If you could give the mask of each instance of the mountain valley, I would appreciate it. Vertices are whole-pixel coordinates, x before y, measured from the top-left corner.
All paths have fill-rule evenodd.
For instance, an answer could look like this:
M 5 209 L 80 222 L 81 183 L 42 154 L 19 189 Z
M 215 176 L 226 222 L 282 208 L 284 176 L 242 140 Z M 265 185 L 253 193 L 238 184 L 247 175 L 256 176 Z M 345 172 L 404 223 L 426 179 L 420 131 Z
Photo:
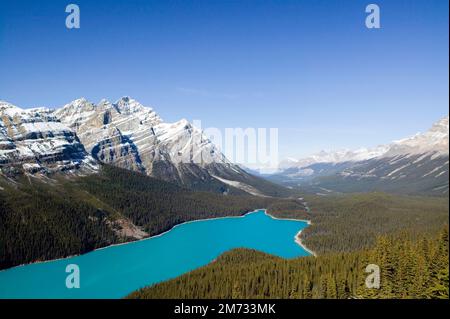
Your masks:
M 332 152 L 322 152 L 300 160 L 291 159 L 280 163 L 281 171 L 275 174 L 266 176 L 269 180 L 291 187 L 298 188 L 305 192 L 326 195 L 330 193 L 351 192 L 384 191 L 405 194 L 425 194 L 437 196 L 447 196 L 449 191 L 449 120 L 448 115 L 434 124 L 428 131 L 385 145 L 381 145 L 371 149 L 347 150 Z

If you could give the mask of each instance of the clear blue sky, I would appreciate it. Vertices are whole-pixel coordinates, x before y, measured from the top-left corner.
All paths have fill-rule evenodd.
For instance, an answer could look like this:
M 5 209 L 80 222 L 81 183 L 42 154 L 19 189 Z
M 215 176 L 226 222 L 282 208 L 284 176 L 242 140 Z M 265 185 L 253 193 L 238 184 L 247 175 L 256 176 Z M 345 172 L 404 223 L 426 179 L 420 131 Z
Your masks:
M 40 1 L 0 0 L 0 98 L 23 107 L 44 106 L 58 106 L 82 96 L 96 102 L 103 98 L 115 100 L 126 94 L 152 107 L 168 122 L 182 118 L 202 120 L 204 127 L 278 127 L 280 131 L 280 156 L 300 156 L 323 149 L 354 148 L 388 142 L 426 129 L 436 120 L 448 113 L 448 55 L 448 0 L 373 1 L 343 0 L 247 1 L 184 0 L 176 1 L 106 1 L 56 0 Z M 374 2 L 381 7 L 381 30 L 365 29 L 365 5 Z M 70 3 L 79 4 L 81 11 L 81 30 L 68 30 L 65 26 L 65 6 Z

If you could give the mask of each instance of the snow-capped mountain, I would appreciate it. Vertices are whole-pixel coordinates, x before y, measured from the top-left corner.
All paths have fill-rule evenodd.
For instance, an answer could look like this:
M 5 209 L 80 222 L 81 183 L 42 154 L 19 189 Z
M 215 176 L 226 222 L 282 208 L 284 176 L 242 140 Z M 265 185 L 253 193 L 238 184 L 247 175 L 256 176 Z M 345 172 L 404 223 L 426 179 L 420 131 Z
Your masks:
M 432 152 L 439 154 L 449 154 L 449 117 L 447 116 L 435 123 L 433 125 L 429 130 L 423 133 L 418 133 L 411 137 L 395 141 L 389 145 L 389 150 L 383 155 L 386 157 L 405 154 L 422 154 Z
M 0 103 L 0 166 L 3 172 L 13 167 L 31 173 L 51 173 L 57 171 L 70 171 L 77 172 L 81 168 L 89 168 L 94 171 L 98 162 L 105 163 L 146 174 L 158 178 L 178 183 L 195 189 L 208 190 L 212 189 L 227 192 L 232 188 L 236 191 L 262 195 L 270 194 L 269 189 L 280 191 L 281 187 L 256 178 L 230 162 L 200 130 L 184 119 L 174 123 L 165 123 L 152 108 L 144 106 L 130 97 L 124 97 L 113 103 L 103 100 L 96 104 L 80 98 L 54 110 L 43 109 L 24 110 L 5 102 Z M 264 192 L 259 192 L 258 185 L 267 186 Z
M 0 165 L 3 172 L 7 172 L 11 169 L 13 170 L 20 166 L 24 170 L 31 173 L 40 172 L 48 172 L 78 170 L 96 170 L 96 164 L 92 157 L 87 153 L 74 132 L 69 128 L 58 120 L 50 110 L 44 108 L 24 110 L 9 103 L 0 101 Z
M 435 152 L 441 154 L 448 154 L 449 150 L 449 117 L 447 116 L 435 123 L 429 130 L 424 133 L 418 133 L 414 136 L 392 142 L 392 143 L 371 148 L 362 148 L 355 150 L 346 149 L 334 151 L 322 151 L 302 159 L 288 158 L 280 162 L 280 169 L 285 170 L 291 168 L 299 168 L 306 167 L 313 164 L 320 163 L 331 163 L 354 162 L 362 161 L 379 157 L 389 157 L 404 154 L 423 154 L 429 152 Z
M 165 123 L 153 110 L 128 97 L 124 97 L 114 103 L 104 100 L 96 105 L 84 99 L 76 100 L 53 112 L 57 118 L 75 132 L 87 150 L 95 159 L 121 167 L 138 171 L 168 180 L 182 181 L 190 164 L 194 164 L 198 168 L 207 170 L 210 164 L 219 164 L 233 169 L 234 167 L 202 132 L 184 119 L 174 123 Z
M 380 156 L 386 153 L 390 146 L 385 145 L 381 145 L 370 149 L 366 148 L 362 148 L 355 150 L 344 149 L 335 151 L 322 151 L 307 157 L 299 159 L 289 158 L 280 162 L 279 169 L 286 169 L 294 167 L 300 168 L 308 166 L 315 163 L 337 163 L 351 161 L 361 161 Z
M 437 194 L 448 194 L 449 154 L 449 117 L 447 116 L 435 123 L 428 131 L 384 145 L 369 149 L 362 148 L 355 151 L 346 150 L 335 152 L 322 152 L 304 159 L 284 161 L 281 172 L 270 177 L 271 180 L 290 186 L 314 186 L 336 191 L 362 191 L 379 189 L 384 190 L 398 190 L 406 193 L 419 191 Z

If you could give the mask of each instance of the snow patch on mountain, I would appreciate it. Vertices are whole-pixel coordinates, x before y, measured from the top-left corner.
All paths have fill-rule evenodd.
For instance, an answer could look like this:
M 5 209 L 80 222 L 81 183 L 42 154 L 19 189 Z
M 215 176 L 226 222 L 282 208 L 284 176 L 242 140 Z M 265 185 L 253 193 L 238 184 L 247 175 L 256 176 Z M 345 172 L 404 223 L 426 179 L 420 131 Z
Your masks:
M 449 117 L 447 116 L 435 123 L 429 130 L 424 133 L 418 133 L 413 136 L 392 142 L 392 143 L 371 148 L 362 148 L 355 150 L 346 149 L 335 151 L 323 151 L 301 159 L 288 158 L 280 163 L 280 169 L 285 170 L 291 168 L 304 168 L 316 163 L 331 163 L 354 162 L 358 162 L 381 157 L 391 157 L 395 160 L 402 160 L 396 156 L 403 155 L 408 155 L 425 154 L 422 156 L 426 157 L 428 153 L 433 153 L 434 158 L 444 155 L 449 154 Z M 422 160 L 421 156 L 416 162 Z
M 41 172 L 50 173 L 57 171 L 71 172 L 79 168 L 88 168 L 92 171 L 97 170 L 100 162 L 140 172 L 154 177 L 178 183 L 194 189 L 219 191 L 229 185 L 253 194 L 277 194 L 286 190 L 280 186 L 266 182 L 252 176 L 229 161 L 204 133 L 185 119 L 172 123 L 164 122 L 154 110 L 125 95 L 114 103 L 104 99 L 95 104 L 82 97 L 56 109 L 40 108 L 24 110 L 6 102 L 0 102 L 0 166 L 3 173 L 20 165 L 22 169 L 31 173 Z M 258 187 L 261 182 L 265 186 L 264 191 L 259 192 Z
M 0 165 L 2 172 L 11 168 L 18 169 L 20 166 L 24 171 L 32 173 L 41 172 L 68 171 L 78 169 L 97 170 L 95 162 L 87 153 L 75 134 L 70 128 L 58 121 L 49 109 L 45 108 L 31 109 L 25 110 L 4 101 L 0 101 Z
M 226 184 L 242 190 L 250 194 L 257 196 L 263 197 L 267 197 L 252 186 L 241 182 L 229 180 L 222 178 L 218 176 L 212 175 L 213 177 L 222 182 Z
M 96 158 L 104 162 L 111 163 L 126 168 L 145 172 L 150 175 L 154 174 L 156 163 L 164 163 L 166 175 L 180 173 L 176 166 L 184 164 L 194 164 L 204 168 L 211 163 L 229 164 L 227 159 L 203 133 L 203 132 L 184 119 L 174 123 L 166 123 L 155 113 L 151 107 L 147 107 L 129 97 L 124 97 L 113 103 L 103 99 L 99 104 L 94 104 L 84 99 L 75 100 L 54 112 L 60 121 L 74 129 L 88 151 Z

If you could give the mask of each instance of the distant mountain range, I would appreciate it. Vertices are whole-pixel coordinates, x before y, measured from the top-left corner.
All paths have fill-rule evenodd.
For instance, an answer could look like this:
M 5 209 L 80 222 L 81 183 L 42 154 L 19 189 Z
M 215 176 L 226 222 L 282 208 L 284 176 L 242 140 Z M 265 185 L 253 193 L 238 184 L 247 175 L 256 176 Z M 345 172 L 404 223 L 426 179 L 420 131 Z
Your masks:
M 287 186 L 298 187 L 323 195 L 333 192 L 360 192 L 377 190 L 404 193 L 411 193 L 441 195 L 448 195 L 449 187 L 448 181 L 449 175 L 449 117 L 447 116 L 434 124 L 428 131 L 384 145 L 381 145 L 371 149 L 363 148 L 354 151 L 350 150 L 344 150 L 333 152 L 322 152 L 303 159 L 289 159 L 281 162 L 280 167 L 281 171 L 267 177 L 271 180 Z
M 144 106 L 130 97 L 124 97 L 113 103 L 103 99 L 98 105 L 81 98 L 54 110 L 48 108 L 22 109 L 9 103 L 0 101 L 0 167 L 2 175 L 22 173 L 40 176 L 56 173 L 74 174 L 76 175 L 94 173 L 98 170 L 100 162 L 135 171 L 197 190 L 205 190 L 226 193 L 247 193 L 263 196 L 276 196 L 287 192 L 285 188 L 251 175 L 229 161 L 200 130 L 184 119 L 174 123 L 165 123 L 152 108 Z
M 299 193 L 313 193 L 321 195 L 338 192 L 360 192 L 376 190 L 427 195 L 448 195 L 448 117 L 438 122 L 427 132 L 374 149 L 317 154 L 307 159 L 293 161 L 280 173 L 268 176 L 256 176 L 228 160 L 202 132 L 186 120 L 170 123 L 164 122 L 154 110 L 128 97 L 124 97 L 113 103 L 103 100 L 98 105 L 81 98 L 56 109 L 43 108 L 23 109 L 6 102 L 0 102 L 0 269 L 24 263 L 84 253 L 96 248 L 146 237 L 163 232 L 184 221 L 228 215 L 240 215 L 255 208 L 264 207 L 286 211 L 309 211 Z
M 174 123 L 166 123 L 152 108 L 144 106 L 130 97 L 124 97 L 113 103 L 103 100 L 96 104 L 81 98 L 54 110 L 47 108 L 22 109 L 9 103 L 0 101 L 0 175 L 8 177 L 23 173 L 35 176 L 46 176 L 50 174 L 81 175 L 97 173 L 102 162 L 175 183 L 194 190 L 202 190 L 223 193 L 245 193 L 261 196 L 284 196 L 289 194 L 289 190 L 272 182 L 291 187 L 301 187 L 304 191 L 325 194 L 332 192 L 358 192 L 378 190 L 383 191 L 440 195 L 448 194 L 449 156 L 449 120 L 448 116 L 435 123 L 427 132 L 372 148 L 327 152 L 323 151 L 303 159 L 289 159 L 282 162 L 278 173 L 262 177 L 255 173 L 230 162 L 200 130 L 184 119 Z

